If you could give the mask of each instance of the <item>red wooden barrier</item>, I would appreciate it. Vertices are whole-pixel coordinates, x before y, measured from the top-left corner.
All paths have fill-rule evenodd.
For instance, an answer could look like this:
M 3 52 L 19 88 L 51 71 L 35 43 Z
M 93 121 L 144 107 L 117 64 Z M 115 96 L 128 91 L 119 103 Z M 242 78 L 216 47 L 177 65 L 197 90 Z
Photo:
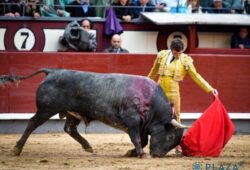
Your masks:
M 13 52 L 0 52 L 0 74 L 11 74 L 24 75 L 29 74 L 36 70 L 44 67 L 53 68 L 61 68 L 108 73 L 114 72 L 119 73 L 123 73 L 143 75 L 147 75 L 152 65 L 156 55 L 152 54 L 114 54 L 92 53 L 59 53 Z M 214 55 L 210 54 L 206 55 L 198 54 L 193 54 L 192 56 L 195 62 L 195 65 L 198 71 L 208 82 L 219 90 L 221 99 L 225 105 L 229 112 L 242 112 L 240 113 L 250 112 L 250 55 Z M 28 113 L 36 111 L 35 100 L 35 92 L 37 87 L 45 75 L 40 75 L 21 82 L 18 86 L 11 84 L 4 87 L 0 87 L 0 113 Z M 202 112 L 209 104 L 212 100 L 212 96 L 204 92 L 187 76 L 181 84 L 182 104 L 182 112 Z

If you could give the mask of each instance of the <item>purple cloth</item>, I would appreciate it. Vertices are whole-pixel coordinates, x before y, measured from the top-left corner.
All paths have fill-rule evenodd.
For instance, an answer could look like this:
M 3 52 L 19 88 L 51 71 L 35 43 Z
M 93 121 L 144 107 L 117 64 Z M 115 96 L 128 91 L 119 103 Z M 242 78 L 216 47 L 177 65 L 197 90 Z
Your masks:
M 111 6 L 108 10 L 107 8 L 106 15 L 105 29 L 104 31 L 106 35 L 111 36 L 113 34 L 121 34 L 123 31 L 123 29 L 118 19 L 117 18 L 113 8 Z

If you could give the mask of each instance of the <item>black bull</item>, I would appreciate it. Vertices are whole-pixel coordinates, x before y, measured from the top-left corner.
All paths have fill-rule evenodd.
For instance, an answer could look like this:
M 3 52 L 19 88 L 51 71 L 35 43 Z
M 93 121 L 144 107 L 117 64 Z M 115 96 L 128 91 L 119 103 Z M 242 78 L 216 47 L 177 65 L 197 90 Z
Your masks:
M 37 90 L 36 97 L 37 112 L 29 121 L 26 129 L 21 138 L 17 142 L 14 148 L 14 153 L 19 156 L 26 141 L 32 132 L 50 118 L 58 113 L 62 117 L 66 116 L 66 121 L 64 129 L 68 134 L 81 144 L 85 151 L 90 152 L 94 152 L 88 141 L 81 136 L 77 131 L 77 127 L 82 119 L 87 124 L 93 120 L 98 120 L 106 124 L 124 131 L 128 134 L 135 148 L 127 152 L 127 156 L 138 156 L 140 157 L 144 155 L 143 148 L 148 144 L 148 135 L 150 135 L 150 154 L 154 157 L 161 157 L 179 144 L 183 134 L 183 129 L 174 127 L 171 123 L 172 117 L 172 109 L 161 87 L 153 81 L 145 77 L 120 74 L 102 74 L 69 70 L 46 69 L 42 69 L 32 74 L 24 77 L 12 75 L 0 77 L 0 83 L 12 82 L 16 82 L 20 80 L 29 78 L 40 73 L 45 73 L 47 76 L 39 86 Z

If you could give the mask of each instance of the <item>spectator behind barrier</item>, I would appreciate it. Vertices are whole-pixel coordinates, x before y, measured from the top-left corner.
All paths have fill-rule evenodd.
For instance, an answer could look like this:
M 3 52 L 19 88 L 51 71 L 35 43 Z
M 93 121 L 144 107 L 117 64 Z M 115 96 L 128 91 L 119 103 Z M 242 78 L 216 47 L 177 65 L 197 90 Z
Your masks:
M 157 0 L 156 7 L 157 11 L 164 11 L 174 13 L 186 13 L 186 4 L 187 0 L 159 0 L 158 2 Z
M 40 0 L 27 0 L 25 4 L 24 4 L 25 6 L 24 11 L 25 9 L 24 14 L 26 16 L 30 16 L 35 18 L 36 19 L 40 17 L 41 16 L 40 11 Z
M 209 8 L 211 6 L 212 2 L 212 0 L 200 0 L 200 6 L 203 8 Z
M 150 3 L 154 5 L 155 5 L 155 11 L 158 12 L 166 12 L 170 11 L 170 8 L 166 8 L 169 6 L 169 2 L 166 0 L 150 0 Z
M 0 0 L 0 16 L 3 16 L 4 14 L 4 4 L 2 3 L 6 2 L 4 0 Z
M 81 27 L 77 22 L 78 21 L 71 21 L 66 27 L 63 36 L 62 35 L 59 39 L 59 43 L 65 48 L 59 50 L 62 51 L 72 50 L 75 51 L 86 51 L 84 52 L 94 51 L 96 48 L 96 44 L 94 49 L 93 45 L 94 43 L 90 41 L 90 36 L 89 32 Z
M 228 9 L 230 12 L 231 13 L 242 13 L 243 11 L 243 7 L 241 3 L 241 0 L 224 0 L 223 3 L 223 7 Z M 213 6 L 213 0 L 200 0 L 200 4 L 203 9 L 203 12 L 207 12 L 208 9 L 211 8 L 212 4 Z
M 233 34 L 231 42 L 231 48 L 242 48 L 240 49 L 248 48 L 249 50 L 250 46 L 250 35 L 247 28 L 243 27 L 241 27 L 238 32 Z
M 70 5 L 66 7 L 66 11 L 68 11 L 69 12 L 71 17 L 96 17 L 96 14 L 95 7 L 91 7 L 94 5 L 88 0 L 77 0 L 72 2 L 69 4 Z
M 231 13 L 230 9 L 226 9 L 226 7 L 223 2 L 223 0 L 213 0 L 213 4 L 209 7 L 211 8 L 205 9 L 204 8 L 204 12 L 211 13 Z
M 0 15 L 3 15 L 11 17 L 27 16 L 31 16 L 35 18 L 39 18 L 40 17 L 39 0 L 28 0 L 24 2 L 25 1 L 11 0 L 0 0 L 1 5 L 0 6 Z
M 17 17 L 21 16 L 21 8 L 20 1 L 18 0 L 5 0 L 1 1 L 1 3 L 5 3 L 7 4 L 3 5 L 4 11 L 4 16 L 13 17 Z
M 89 34 L 89 45 L 87 51 L 92 51 L 92 52 L 96 51 L 97 45 L 96 38 L 96 34 L 93 32 L 92 32 L 91 28 L 92 30 L 92 25 L 91 21 L 87 19 L 83 19 L 81 22 L 81 24 L 82 28 L 88 32 Z
M 139 0 L 137 1 L 132 5 L 135 6 L 133 10 L 134 10 L 134 18 L 139 19 L 141 11 L 142 12 L 150 12 L 154 11 L 154 5 L 153 5 L 148 1 L 150 0 Z
M 128 22 L 132 22 L 130 21 L 132 20 L 134 16 L 133 15 L 133 11 L 132 6 L 130 2 L 130 0 L 115 0 L 112 4 L 112 6 L 114 6 L 115 13 L 118 19 Z
M 241 3 L 241 0 L 225 0 L 223 1 L 225 6 L 225 7 L 230 9 L 231 11 L 231 13 L 242 13 L 243 11 L 243 7 Z
M 201 12 L 200 9 L 200 1 L 198 0 L 188 0 L 187 3 L 186 7 L 187 5 L 187 7 L 191 6 L 191 11 L 189 12 L 194 13 L 200 13 Z
M 244 9 L 247 14 L 250 14 L 250 0 L 246 0 L 244 4 Z
M 121 38 L 119 34 L 114 34 L 111 39 L 111 45 L 110 47 L 105 49 L 104 52 L 109 53 L 129 53 L 129 51 L 121 47 Z
M 55 17 L 69 17 L 70 15 L 69 13 L 65 11 L 65 6 L 66 6 L 68 1 L 66 0 L 41 0 L 43 5 L 40 6 L 40 11 L 42 16 Z
M 100 6 L 95 8 L 96 14 L 96 16 L 103 18 L 105 13 L 105 9 L 107 8 L 104 8 L 111 5 L 111 4 L 110 0 L 91 0 L 91 2 L 92 2 L 94 6 Z

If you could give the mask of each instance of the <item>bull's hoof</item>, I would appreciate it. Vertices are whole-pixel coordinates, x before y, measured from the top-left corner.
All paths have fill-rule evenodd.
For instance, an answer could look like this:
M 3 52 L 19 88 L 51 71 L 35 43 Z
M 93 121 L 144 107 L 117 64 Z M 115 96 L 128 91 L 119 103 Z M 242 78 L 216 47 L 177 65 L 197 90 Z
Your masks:
M 149 158 L 148 157 L 146 153 L 141 153 L 143 154 L 138 155 L 138 158 L 143 158 L 141 159 L 145 158 Z
M 135 149 L 131 149 L 133 150 L 128 150 L 124 156 L 129 157 L 137 157 L 138 156 Z
M 90 148 L 84 148 L 85 151 L 91 153 L 93 153 L 94 152 L 92 148 L 93 147 L 88 147 Z
M 14 150 L 12 151 L 15 156 L 19 156 L 21 153 L 22 149 L 21 149 L 16 146 L 12 149 Z
M 151 157 L 154 158 L 161 158 L 165 156 L 165 154 L 162 154 L 150 153 Z

